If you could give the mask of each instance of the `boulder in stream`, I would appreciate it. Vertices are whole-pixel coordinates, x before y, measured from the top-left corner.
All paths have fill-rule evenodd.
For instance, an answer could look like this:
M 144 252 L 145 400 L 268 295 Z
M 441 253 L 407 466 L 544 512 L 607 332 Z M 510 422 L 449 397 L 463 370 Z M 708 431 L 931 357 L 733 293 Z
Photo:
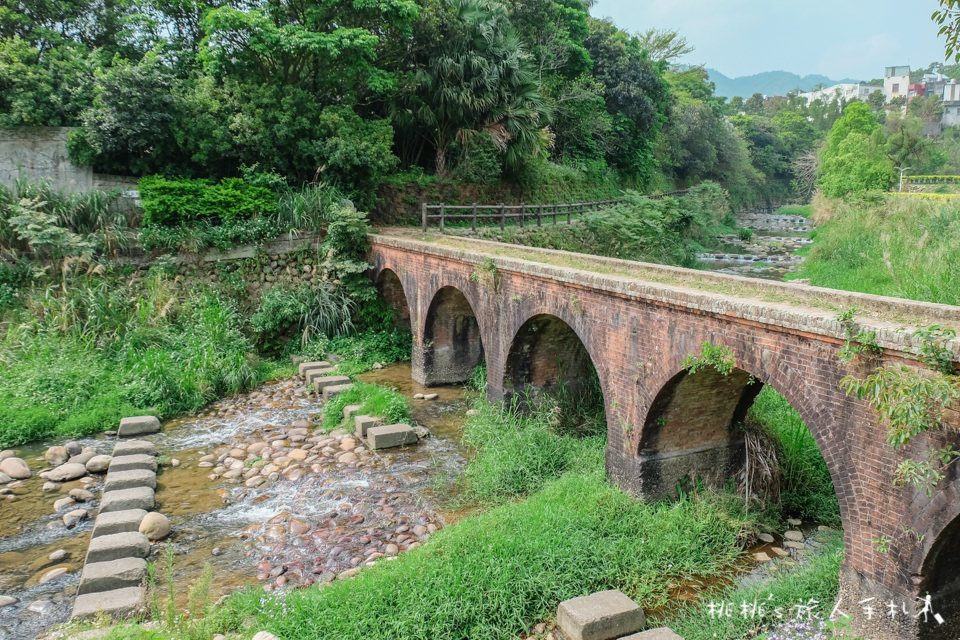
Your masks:
M 15 480 L 25 479 L 30 478 L 32 474 L 27 464 L 23 459 L 16 457 L 6 457 L 0 461 L 0 471 Z

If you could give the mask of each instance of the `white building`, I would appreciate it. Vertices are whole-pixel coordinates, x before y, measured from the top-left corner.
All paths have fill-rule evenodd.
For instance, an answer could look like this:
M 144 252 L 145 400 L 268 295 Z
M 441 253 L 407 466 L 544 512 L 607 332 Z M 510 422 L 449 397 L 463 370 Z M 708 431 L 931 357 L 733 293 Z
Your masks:
M 895 66 L 885 68 L 883 92 L 887 103 L 894 98 L 901 96 L 908 96 L 910 83 L 910 66 Z
M 806 99 L 808 104 L 820 99 L 827 103 L 837 100 L 848 102 L 855 99 L 865 101 L 872 93 L 883 90 L 879 87 L 858 83 L 846 83 L 808 92 L 799 93 L 799 97 Z
M 955 126 L 960 125 L 960 82 L 954 79 L 942 86 L 940 96 L 944 110 L 941 119 L 942 126 Z

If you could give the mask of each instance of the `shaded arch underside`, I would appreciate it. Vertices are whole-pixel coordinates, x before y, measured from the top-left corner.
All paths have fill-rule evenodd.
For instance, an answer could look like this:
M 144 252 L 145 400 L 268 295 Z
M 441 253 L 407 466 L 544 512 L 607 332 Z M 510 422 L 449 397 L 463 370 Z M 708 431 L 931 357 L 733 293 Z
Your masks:
M 428 386 L 461 383 L 469 379 L 474 369 L 484 362 L 484 351 L 479 324 L 473 309 L 466 297 L 456 288 L 447 286 L 440 289 L 435 296 L 427 312 L 421 344 L 423 365 L 420 369 L 418 382 Z
M 597 374 L 589 354 L 575 331 L 562 320 L 554 316 L 542 314 L 531 318 L 522 325 L 514 337 L 507 357 L 504 380 L 504 387 L 509 391 L 518 392 L 531 387 L 544 390 L 556 389 L 561 386 L 575 389 L 592 383 Z
M 384 267 L 378 275 L 376 282 L 376 288 L 388 306 L 394 310 L 394 327 L 411 329 L 411 317 L 410 308 L 401 282 L 395 271 Z
M 933 611 L 940 614 L 945 621 L 942 625 L 929 616 L 926 623 L 919 619 L 918 640 L 954 640 L 960 637 L 960 515 L 945 527 L 931 547 L 924 561 L 919 592 L 920 598 L 929 593 L 932 597 Z

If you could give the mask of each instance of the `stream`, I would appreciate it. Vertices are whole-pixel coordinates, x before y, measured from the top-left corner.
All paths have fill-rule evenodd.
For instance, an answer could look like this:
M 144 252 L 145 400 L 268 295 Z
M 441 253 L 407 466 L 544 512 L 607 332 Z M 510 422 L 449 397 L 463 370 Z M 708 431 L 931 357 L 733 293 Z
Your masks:
M 708 270 L 722 273 L 782 281 L 787 274 L 794 272 L 803 261 L 804 257 L 795 255 L 797 250 L 813 242 L 809 235 L 816 227 L 812 221 L 799 216 L 770 213 L 743 212 L 735 216 L 738 228 L 750 230 L 751 234 L 747 240 L 735 234 L 720 235 L 717 239 L 721 241 L 721 250 L 715 252 L 698 254 L 697 258 Z
M 154 546 L 151 557 L 163 566 L 167 547 L 173 551 L 177 595 L 185 600 L 189 585 L 199 578 L 208 563 L 213 571 L 211 599 L 259 582 L 269 589 L 333 580 L 342 573 L 417 546 L 428 540 L 432 532 L 455 521 L 459 514 L 441 509 L 450 494 L 449 481 L 458 475 L 469 454 L 460 444 L 462 425 L 471 394 L 460 387 L 430 388 L 440 396 L 434 401 L 412 400 L 413 423 L 427 428 L 431 435 L 412 446 L 372 453 L 345 432 L 309 433 L 307 429 L 322 407 L 296 378 L 268 383 L 247 394 L 212 404 L 200 415 L 166 421 L 161 432 L 144 438 L 155 442 L 165 463 L 158 478 L 157 509 L 171 519 L 172 535 Z M 36 472 L 44 467 L 43 452 L 59 442 L 42 442 L 16 449 L 35 474 L 0 497 L 0 596 L 17 600 L 0 608 L 0 640 L 32 638 L 69 617 L 98 501 L 70 506 L 90 510 L 90 517 L 68 530 L 52 505 L 74 488 L 87 488 L 98 496 L 103 475 L 60 484 L 55 491 L 45 491 Z M 298 465 L 290 464 L 275 479 L 231 477 L 218 472 L 210 457 L 246 454 L 248 446 L 284 454 L 309 446 L 311 456 Z M 411 381 L 409 364 L 398 364 L 358 376 L 360 380 L 396 388 L 410 397 L 426 390 Z M 77 441 L 107 455 L 112 450 L 113 438 L 102 436 Z

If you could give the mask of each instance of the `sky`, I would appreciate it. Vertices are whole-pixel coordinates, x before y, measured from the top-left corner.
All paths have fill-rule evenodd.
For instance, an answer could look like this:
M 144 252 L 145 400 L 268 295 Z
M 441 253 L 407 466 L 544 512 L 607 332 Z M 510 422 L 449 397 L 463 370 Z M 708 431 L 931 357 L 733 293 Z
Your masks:
M 618 26 L 630 32 L 643 31 L 652 27 L 673 29 L 685 37 L 696 50 L 677 62 L 705 65 L 732 78 L 767 71 L 790 71 L 800 75 L 821 74 L 836 80 L 848 78 L 863 80 L 882 77 L 885 66 L 908 65 L 919 68 L 944 59 L 943 40 L 937 36 L 938 27 L 929 18 L 938 5 L 936 0 L 673 0 L 597 0 L 590 12 L 597 18 L 612 18 Z

